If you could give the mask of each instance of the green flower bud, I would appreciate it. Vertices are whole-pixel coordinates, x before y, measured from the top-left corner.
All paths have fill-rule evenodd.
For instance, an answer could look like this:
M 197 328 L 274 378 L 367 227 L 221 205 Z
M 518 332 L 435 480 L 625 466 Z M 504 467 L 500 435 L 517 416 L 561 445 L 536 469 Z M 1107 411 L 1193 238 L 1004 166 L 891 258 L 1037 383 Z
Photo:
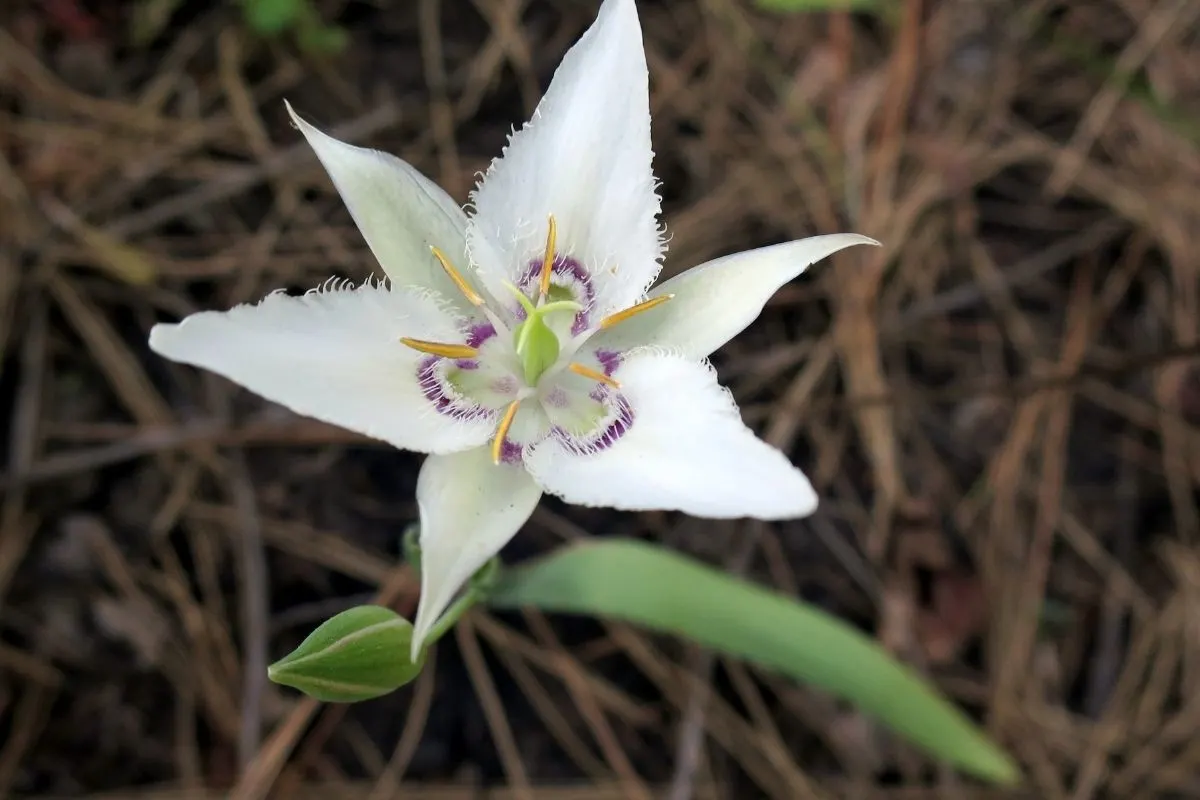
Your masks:
M 275 683 L 292 687 L 315 699 L 325 702 L 350 703 L 375 698 L 391 692 L 414 679 L 423 667 L 424 652 L 419 663 L 410 661 L 412 625 L 392 610 L 381 606 L 368 605 L 355 607 L 334 616 L 318 627 L 290 654 L 268 667 L 268 677 Z

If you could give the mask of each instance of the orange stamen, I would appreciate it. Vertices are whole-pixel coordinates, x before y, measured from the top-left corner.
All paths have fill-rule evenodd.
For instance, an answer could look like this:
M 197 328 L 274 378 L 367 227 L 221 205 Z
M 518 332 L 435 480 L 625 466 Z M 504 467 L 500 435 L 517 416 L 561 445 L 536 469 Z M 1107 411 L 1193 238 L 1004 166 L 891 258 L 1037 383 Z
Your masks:
M 508 406 L 501 420 L 491 447 L 491 455 L 494 464 L 499 465 L 501 458 L 501 454 L 503 443 L 514 421 L 518 408 L 520 404 L 520 400 L 516 400 Z
M 430 247 L 433 255 L 456 286 L 471 304 L 478 307 L 484 305 L 484 299 L 468 284 L 464 278 L 455 268 L 444 253 L 436 247 Z
M 654 297 L 603 318 L 599 324 L 600 329 L 606 329 L 637 315 L 663 304 L 673 298 L 673 294 Z
M 620 388 L 620 383 L 606 374 L 590 368 L 577 362 L 571 362 L 568 366 L 569 370 L 578 375 L 598 382 L 614 388 Z
M 548 230 L 545 253 L 539 280 L 539 298 L 544 298 L 548 294 L 552 272 L 556 254 L 556 223 L 554 217 L 550 215 L 548 221 Z
M 479 353 L 478 349 L 467 345 L 433 342 L 405 337 L 401 337 L 400 341 L 407 346 L 415 350 L 433 355 L 455 359 L 464 359 L 477 357 Z

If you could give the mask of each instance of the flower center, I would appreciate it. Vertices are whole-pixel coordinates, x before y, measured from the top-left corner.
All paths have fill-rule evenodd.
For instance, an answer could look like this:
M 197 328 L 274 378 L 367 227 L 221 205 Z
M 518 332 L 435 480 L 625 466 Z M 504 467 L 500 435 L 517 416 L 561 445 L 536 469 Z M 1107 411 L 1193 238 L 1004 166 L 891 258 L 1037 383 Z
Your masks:
M 526 313 L 526 319 L 517 325 L 513 332 L 514 347 L 528 386 L 536 386 L 539 378 L 557 362 L 561 349 L 557 334 L 547 324 L 544 317 L 550 313 L 565 311 L 578 312 L 584 308 L 580 303 L 569 300 L 545 302 L 546 292 L 540 292 L 539 305 L 535 305 L 520 289 L 511 284 L 505 284 L 517 298 Z
M 459 415 L 478 413 L 500 414 L 490 452 L 495 463 L 520 461 L 522 446 L 508 440 L 512 431 L 519 441 L 535 441 L 551 434 L 561 436 L 573 452 L 587 453 L 608 447 L 632 425 L 633 413 L 628 401 L 619 393 L 620 383 L 611 376 L 620 355 L 595 353 L 598 369 L 570 359 L 591 333 L 608 328 L 668 301 L 671 294 L 650 298 L 588 325 L 588 309 L 578 299 L 592 300 L 590 289 L 584 299 L 570 289 L 550 284 L 556 272 L 580 273 L 582 287 L 592 286 L 581 264 L 557 251 L 557 225 L 551 215 L 542 263 L 535 262 L 521 283 L 533 292 L 505 282 L 520 304 L 519 322 L 511 329 L 511 351 L 492 337 L 508 332 L 508 326 L 438 248 L 431 248 L 432 254 L 468 302 L 479 310 L 490 324 L 472 323 L 465 344 L 435 342 L 404 337 L 401 343 L 434 357 L 421 363 L 421 382 L 438 412 Z M 573 338 L 565 356 L 558 330 Z M 546 318 L 558 323 L 565 312 L 571 312 L 573 322 L 551 325 Z M 527 411 L 524 402 L 536 398 Z M 485 327 L 487 336 L 474 334 Z M 530 286 L 535 273 L 538 281 Z

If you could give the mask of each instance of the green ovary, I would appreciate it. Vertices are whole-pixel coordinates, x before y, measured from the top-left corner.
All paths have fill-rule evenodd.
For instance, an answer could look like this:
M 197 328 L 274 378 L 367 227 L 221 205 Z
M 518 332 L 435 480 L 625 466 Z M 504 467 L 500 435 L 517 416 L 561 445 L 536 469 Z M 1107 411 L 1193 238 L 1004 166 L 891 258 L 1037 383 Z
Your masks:
M 560 351 L 560 347 L 557 336 L 547 325 L 540 314 L 535 314 L 519 325 L 514 333 L 516 351 L 521 363 L 526 383 L 531 386 L 535 385 L 542 374 L 556 362 Z
M 512 287 L 528 317 L 514 329 L 514 345 L 527 385 L 535 386 L 541 375 L 557 361 L 560 351 L 560 344 L 557 336 L 544 319 L 547 314 L 558 312 L 578 312 L 583 307 L 573 300 L 552 300 L 536 307 L 531 300 L 514 287 Z M 553 298 L 553 289 L 558 287 L 552 287 L 550 294 Z

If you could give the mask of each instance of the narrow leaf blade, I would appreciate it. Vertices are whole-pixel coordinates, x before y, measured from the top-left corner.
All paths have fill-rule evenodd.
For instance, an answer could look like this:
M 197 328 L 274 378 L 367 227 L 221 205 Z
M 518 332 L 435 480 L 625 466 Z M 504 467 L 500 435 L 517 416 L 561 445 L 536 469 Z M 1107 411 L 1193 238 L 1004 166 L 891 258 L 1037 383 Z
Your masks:
M 535 607 L 546 611 L 595 615 L 629 621 L 657 631 L 683 636 L 721 652 L 746 659 L 849 700 L 913 743 L 966 772 L 995 783 L 1012 784 L 1018 780 L 1017 767 L 963 713 L 940 696 L 925 680 L 896 660 L 864 634 L 828 614 L 659 547 L 636 541 L 609 540 L 572 545 L 536 562 L 505 573 L 488 602 L 497 608 Z

